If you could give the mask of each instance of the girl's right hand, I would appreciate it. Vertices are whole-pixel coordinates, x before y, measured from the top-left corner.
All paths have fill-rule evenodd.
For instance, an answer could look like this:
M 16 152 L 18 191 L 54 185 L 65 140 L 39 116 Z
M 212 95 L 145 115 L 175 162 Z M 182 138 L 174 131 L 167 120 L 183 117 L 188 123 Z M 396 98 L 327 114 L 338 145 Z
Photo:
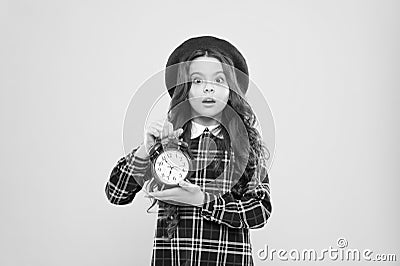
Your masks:
M 144 145 L 145 151 L 146 151 L 148 155 L 151 148 L 155 143 L 157 138 L 161 140 L 161 141 L 167 138 L 177 138 L 183 133 L 183 129 L 181 128 L 177 129 L 174 132 L 172 123 L 166 120 L 158 120 L 152 122 L 148 124 L 147 128 L 145 129 L 144 138 Z

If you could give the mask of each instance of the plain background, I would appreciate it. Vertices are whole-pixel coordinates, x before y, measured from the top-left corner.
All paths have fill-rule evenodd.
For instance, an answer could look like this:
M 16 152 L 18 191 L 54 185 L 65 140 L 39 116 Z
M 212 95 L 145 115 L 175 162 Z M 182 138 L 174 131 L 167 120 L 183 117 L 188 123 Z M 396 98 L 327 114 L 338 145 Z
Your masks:
M 156 215 L 145 213 L 149 203 L 140 192 L 132 205 L 112 206 L 105 197 L 104 188 L 112 168 L 124 154 L 122 135 L 126 111 L 133 93 L 145 80 L 162 69 L 173 49 L 186 39 L 198 35 L 209 34 L 229 40 L 246 56 L 252 80 L 261 88 L 272 111 L 276 130 L 276 149 L 270 173 L 273 211 L 268 225 L 252 232 L 255 265 L 304 265 L 300 262 L 260 261 L 255 252 L 264 247 L 279 249 L 323 249 L 336 246 L 336 239 L 346 237 L 350 248 L 370 249 L 377 253 L 397 253 L 398 261 L 400 212 L 398 205 L 400 141 L 399 108 L 400 47 L 398 14 L 400 2 L 392 1 L 138 1 L 16 1 L 1 1 L 1 50 L 0 141 L 1 193 L 0 264 L 5 266 L 102 265 L 149 265 Z M 318 265 L 351 265 L 355 262 L 332 262 L 328 259 Z M 375 265 L 399 265 L 395 262 Z M 132 125 L 141 130 L 143 125 Z

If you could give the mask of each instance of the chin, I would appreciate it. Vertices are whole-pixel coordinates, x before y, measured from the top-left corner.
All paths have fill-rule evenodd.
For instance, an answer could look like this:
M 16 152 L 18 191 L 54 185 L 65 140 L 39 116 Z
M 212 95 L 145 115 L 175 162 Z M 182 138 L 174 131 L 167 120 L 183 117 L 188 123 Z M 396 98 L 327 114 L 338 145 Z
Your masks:
M 213 118 L 218 117 L 220 116 L 222 111 L 223 111 L 223 108 L 217 108 L 207 109 L 199 108 L 195 108 L 191 107 L 194 108 L 191 110 L 195 112 L 192 113 L 198 116 L 201 116 Z
M 199 115 L 206 117 L 215 119 L 219 117 L 220 117 L 220 113 L 210 112 L 204 112 L 199 114 Z

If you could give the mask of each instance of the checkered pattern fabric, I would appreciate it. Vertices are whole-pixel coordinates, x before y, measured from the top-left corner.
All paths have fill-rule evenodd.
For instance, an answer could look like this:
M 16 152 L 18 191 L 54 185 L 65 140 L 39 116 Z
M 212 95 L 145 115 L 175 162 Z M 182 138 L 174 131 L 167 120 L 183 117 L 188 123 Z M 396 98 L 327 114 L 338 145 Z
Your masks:
M 233 179 L 232 162 L 234 158 L 233 154 L 221 149 L 221 139 L 204 132 L 201 136 L 191 140 L 190 149 L 194 158 L 193 162 L 196 169 L 188 180 L 200 186 L 206 195 L 204 204 L 200 207 L 188 206 L 179 206 L 178 211 L 180 220 L 172 240 L 166 239 L 166 210 L 161 203 L 158 209 L 157 226 L 155 232 L 151 265 L 160 265 L 164 266 L 177 265 L 253 265 L 252 250 L 249 229 L 260 228 L 266 224 L 271 212 L 269 181 L 265 160 L 260 160 L 248 190 L 240 200 L 235 199 L 230 191 Z M 132 202 L 137 192 L 142 188 L 136 180 L 146 180 L 150 179 L 149 161 L 135 156 L 136 147 L 132 152 L 119 160 L 113 169 L 105 189 L 107 197 L 111 203 L 119 205 L 127 204 Z

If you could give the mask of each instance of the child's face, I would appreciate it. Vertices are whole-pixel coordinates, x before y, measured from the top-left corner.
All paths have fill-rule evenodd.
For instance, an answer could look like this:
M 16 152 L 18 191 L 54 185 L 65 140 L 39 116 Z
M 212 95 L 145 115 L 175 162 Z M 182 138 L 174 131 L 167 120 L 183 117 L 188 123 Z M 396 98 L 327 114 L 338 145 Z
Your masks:
M 229 96 L 229 88 L 223 70 L 221 62 L 217 59 L 212 57 L 206 57 L 202 56 L 195 59 L 191 62 L 189 70 L 189 76 L 192 83 L 188 96 L 189 98 L 189 102 L 195 115 L 199 115 L 203 117 L 203 119 L 215 118 L 220 119 L 221 114 L 227 103 Z

